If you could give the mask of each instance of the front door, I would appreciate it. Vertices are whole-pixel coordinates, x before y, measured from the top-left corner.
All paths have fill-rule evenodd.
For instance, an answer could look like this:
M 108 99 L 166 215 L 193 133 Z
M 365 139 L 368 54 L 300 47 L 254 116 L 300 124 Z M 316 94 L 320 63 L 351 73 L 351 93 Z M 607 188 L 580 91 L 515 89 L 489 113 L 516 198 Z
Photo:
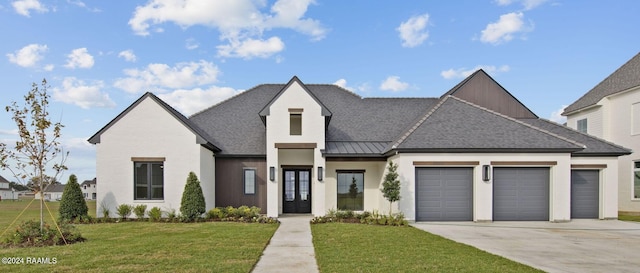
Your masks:
M 283 213 L 311 213 L 311 191 L 310 170 L 306 169 L 294 170 L 290 169 L 288 170 L 284 170 L 283 175 L 284 186 L 283 197 Z

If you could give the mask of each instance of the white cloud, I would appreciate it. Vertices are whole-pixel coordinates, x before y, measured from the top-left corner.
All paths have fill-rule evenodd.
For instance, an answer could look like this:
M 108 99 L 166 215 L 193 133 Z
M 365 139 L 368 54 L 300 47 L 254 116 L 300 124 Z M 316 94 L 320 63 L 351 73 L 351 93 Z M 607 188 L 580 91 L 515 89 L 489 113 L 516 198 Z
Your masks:
M 510 13 L 501 15 L 499 20 L 496 22 L 488 24 L 484 30 L 482 30 L 480 40 L 485 43 L 498 44 L 509 41 L 513 39 L 513 35 L 519 32 L 529 31 L 529 28 L 526 27 L 523 21 L 524 14 L 521 12 L 514 12 Z
M 245 58 L 260 57 L 273 54 L 274 51 L 283 49 L 284 45 L 279 37 L 273 37 L 267 40 L 261 38 L 264 32 L 278 28 L 290 29 L 308 35 L 314 40 L 319 40 L 325 37 L 327 30 L 316 20 L 304 17 L 309 5 L 315 2 L 311 0 L 278 0 L 268 8 L 267 1 L 243 0 L 197 1 L 151 0 L 146 5 L 138 6 L 129 22 L 130 27 L 138 35 L 150 35 L 150 28 L 169 22 L 185 28 L 196 25 L 200 25 L 217 29 L 220 33 L 220 39 L 227 41 L 228 45 L 219 47 L 219 55 L 224 56 Z M 257 49 L 250 46 L 266 46 L 266 49 Z M 249 52 L 241 53 L 244 49 Z M 262 10 L 269 8 L 268 12 Z
M 426 30 L 429 20 L 429 14 L 422 14 L 424 15 L 414 16 L 410 18 L 405 22 L 401 23 L 401 25 L 396 29 L 399 33 L 399 35 L 402 40 L 402 47 L 415 47 L 423 43 L 428 37 L 428 33 Z
M 191 50 L 197 49 L 199 47 L 199 43 L 193 38 L 189 38 L 188 40 L 187 38 L 185 45 L 186 49 Z
M 482 69 L 489 74 L 493 75 L 504 72 L 508 72 L 511 68 L 507 65 L 503 65 L 499 67 L 493 66 L 483 65 L 479 65 L 471 69 L 462 68 L 456 69 L 449 69 L 441 72 L 441 76 L 446 79 L 465 78 L 467 77 L 476 71 Z
M 566 117 L 561 115 L 564 111 L 564 110 L 567 106 L 568 105 L 563 105 L 557 110 L 552 112 L 550 116 L 550 120 L 560 124 L 564 124 L 567 120 Z
M 71 69 L 80 68 L 91 68 L 94 64 L 94 60 L 93 56 L 89 54 L 87 48 L 79 48 L 73 50 L 67 57 L 67 64 L 64 66 Z
M 18 129 L 5 130 L 1 129 L 0 130 L 0 135 L 17 136 L 18 136 Z
M 53 71 L 53 70 L 55 67 L 56 66 L 52 64 L 48 64 L 46 65 L 42 68 L 46 71 Z
M 135 62 L 137 58 L 133 51 L 134 50 L 129 49 L 127 50 L 121 51 L 118 55 L 118 57 L 124 58 L 126 61 L 131 62 Z
M 128 77 L 116 79 L 114 86 L 130 93 L 139 93 L 147 91 L 160 92 L 165 92 L 169 89 L 189 88 L 198 85 L 210 84 L 216 82 L 219 70 L 214 64 L 203 60 L 197 62 L 188 62 L 178 63 L 171 67 L 169 65 L 157 63 L 149 64 L 145 69 L 125 69 L 124 74 Z
M 62 88 L 53 88 L 53 97 L 55 100 L 70 104 L 76 105 L 84 109 L 87 109 L 95 107 L 104 108 L 113 108 L 116 104 L 112 101 L 107 93 L 100 91 L 104 86 L 103 81 L 97 81 L 89 84 L 81 80 L 79 80 L 73 77 L 65 77 L 62 83 Z
M 230 44 L 217 46 L 218 52 L 218 56 L 225 57 L 239 57 L 245 59 L 250 59 L 256 57 L 263 58 L 267 58 L 283 50 L 284 48 L 284 43 L 277 37 L 272 37 L 266 40 L 247 39 L 242 41 L 237 41 L 231 40 Z
M 21 15 L 28 17 L 30 17 L 30 12 L 33 11 L 40 13 L 45 13 L 49 11 L 48 8 L 41 3 L 37 0 L 20 0 L 12 2 L 12 5 L 16 12 Z
M 67 0 L 67 3 L 72 4 L 85 9 L 91 12 L 101 12 L 101 10 L 97 8 L 91 8 L 86 5 L 83 1 L 77 1 Z
M 382 82 L 379 88 L 382 90 L 388 91 L 397 92 L 405 90 L 409 87 L 409 84 L 404 82 L 400 81 L 398 76 L 390 76 Z
M 47 45 L 34 44 L 30 44 L 18 50 L 13 53 L 5 54 L 9 59 L 9 61 L 23 67 L 34 67 L 39 61 L 43 59 L 43 55 L 48 49 Z
M 170 93 L 157 95 L 163 100 L 176 109 L 185 115 L 190 115 L 220 102 L 240 92 L 241 91 L 226 87 L 222 87 L 212 86 L 207 89 L 196 88 L 189 90 L 182 89 L 176 90 Z
M 524 9 L 526 10 L 530 10 L 535 8 L 543 4 L 549 0 L 496 0 L 494 1 L 497 5 L 502 6 L 506 6 L 511 4 L 515 2 L 518 2 L 522 4 Z

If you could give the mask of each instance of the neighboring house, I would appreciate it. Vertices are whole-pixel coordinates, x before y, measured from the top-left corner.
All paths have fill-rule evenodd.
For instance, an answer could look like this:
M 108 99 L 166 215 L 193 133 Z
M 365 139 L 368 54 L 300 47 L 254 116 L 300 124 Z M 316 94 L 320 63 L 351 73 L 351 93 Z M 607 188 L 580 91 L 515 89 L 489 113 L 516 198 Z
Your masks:
M 10 182 L 6 179 L 4 177 L 0 176 L 0 201 L 5 200 L 11 200 L 18 199 L 19 193 L 14 189 L 10 186 Z
M 95 178 L 91 180 L 86 180 L 82 182 L 80 186 L 84 197 L 87 200 L 96 200 L 97 196 L 96 193 L 96 189 L 97 179 Z
M 588 92 L 572 104 L 565 108 L 563 115 L 567 117 L 567 126 L 603 139 L 617 143 L 632 149 L 633 153 L 619 157 L 619 188 L 618 205 L 621 213 L 631 212 L 640 213 L 640 52 Z
M 98 202 L 114 211 L 119 204 L 144 204 L 169 209 L 179 209 L 181 197 L 188 173 L 193 170 L 199 177 L 208 209 L 218 206 L 258 206 L 270 217 L 288 213 L 309 213 L 323 216 L 329 209 L 372 210 L 388 211 L 389 207 L 380 190 L 389 161 L 397 163 L 402 197 L 393 207 L 394 212 L 401 212 L 411 221 L 449 221 L 538 220 L 560 222 L 576 218 L 617 218 L 618 156 L 631 153 L 627 149 L 539 118 L 482 70 L 478 70 L 439 98 L 363 98 L 336 85 L 324 84 L 305 84 L 295 76 L 286 84 L 263 84 L 250 89 L 187 118 L 151 93 L 146 93 L 89 139 L 97 151 Z
M 44 200 L 51 201 L 57 201 L 61 200 L 66 184 L 51 184 L 53 185 L 49 185 L 45 188 L 44 195 Z M 35 195 L 35 199 L 39 200 L 40 198 L 40 192 L 36 192 Z

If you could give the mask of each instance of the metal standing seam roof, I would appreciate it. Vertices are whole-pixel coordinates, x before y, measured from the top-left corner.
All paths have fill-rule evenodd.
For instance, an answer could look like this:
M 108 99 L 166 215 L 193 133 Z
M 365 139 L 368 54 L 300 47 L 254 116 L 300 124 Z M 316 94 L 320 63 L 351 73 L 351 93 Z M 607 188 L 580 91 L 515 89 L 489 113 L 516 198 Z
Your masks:
M 605 97 L 636 87 L 640 86 L 640 53 L 637 54 L 589 91 L 573 103 L 564 109 L 562 115 L 568 115 L 571 113 L 596 104 Z
M 382 141 L 327 141 L 325 145 L 325 149 L 323 153 L 328 156 L 382 156 L 385 148 L 388 144 L 388 142 Z

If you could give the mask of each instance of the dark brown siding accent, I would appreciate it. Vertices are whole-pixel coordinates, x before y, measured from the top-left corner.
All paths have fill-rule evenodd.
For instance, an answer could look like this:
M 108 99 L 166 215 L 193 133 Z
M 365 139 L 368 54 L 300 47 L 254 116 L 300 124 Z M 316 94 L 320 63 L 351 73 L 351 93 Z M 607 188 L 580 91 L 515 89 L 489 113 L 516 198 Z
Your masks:
M 317 143 L 275 143 L 275 148 L 284 149 L 314 149 L 317 147 Z
M 267 183 L 269 183 L 267 173 L 266 159 L 262 158 L 223 158 L 217 157 L 215 160 L 215 176 L 216 180 L 215 189 L 215 202 L 217 207 L 222 207 L 231 206 L 238 207 L 243 205 L 260 207 L 262 213 L 266 213 L 267 199 Z M 243 170 L 248 168 L 256 169 L 256 193 L 252 195 L 245 195 L 244 192 Z
M 571 169 L 603 169 L 607 168 L 607 164 L 571 164 Z
M 304 109 L 302 108 L 290 108 L 289 107 L 288 112 L 293 113 L 299 113 L 303 112 Z
M 352 162 L 371 161 L 387 161 L 387 159 L 383 157 L 326 157 L 325 160 L 328 161 L 345 161 Z
M 491 78 L 481 73 L 476 73 L 476 75 L 470 79 L 462 86 L 452 94 L 452 95 L 464 100 L 513 118 L 537 118 L 534 114 L 515 98 L 511 95 Z
M 491 161 L 491 165 L 496 166 L 553 166 L 557 165 L 557 161 Z
M 479 161 L 414 161 L 413 164 L 415 166 L 475 166 L 479 165 Z
M 166 161 L 166 158 L 164 157 L 133 157 L 132 156 L 131 161 L 140 162 L 162 162 Z

